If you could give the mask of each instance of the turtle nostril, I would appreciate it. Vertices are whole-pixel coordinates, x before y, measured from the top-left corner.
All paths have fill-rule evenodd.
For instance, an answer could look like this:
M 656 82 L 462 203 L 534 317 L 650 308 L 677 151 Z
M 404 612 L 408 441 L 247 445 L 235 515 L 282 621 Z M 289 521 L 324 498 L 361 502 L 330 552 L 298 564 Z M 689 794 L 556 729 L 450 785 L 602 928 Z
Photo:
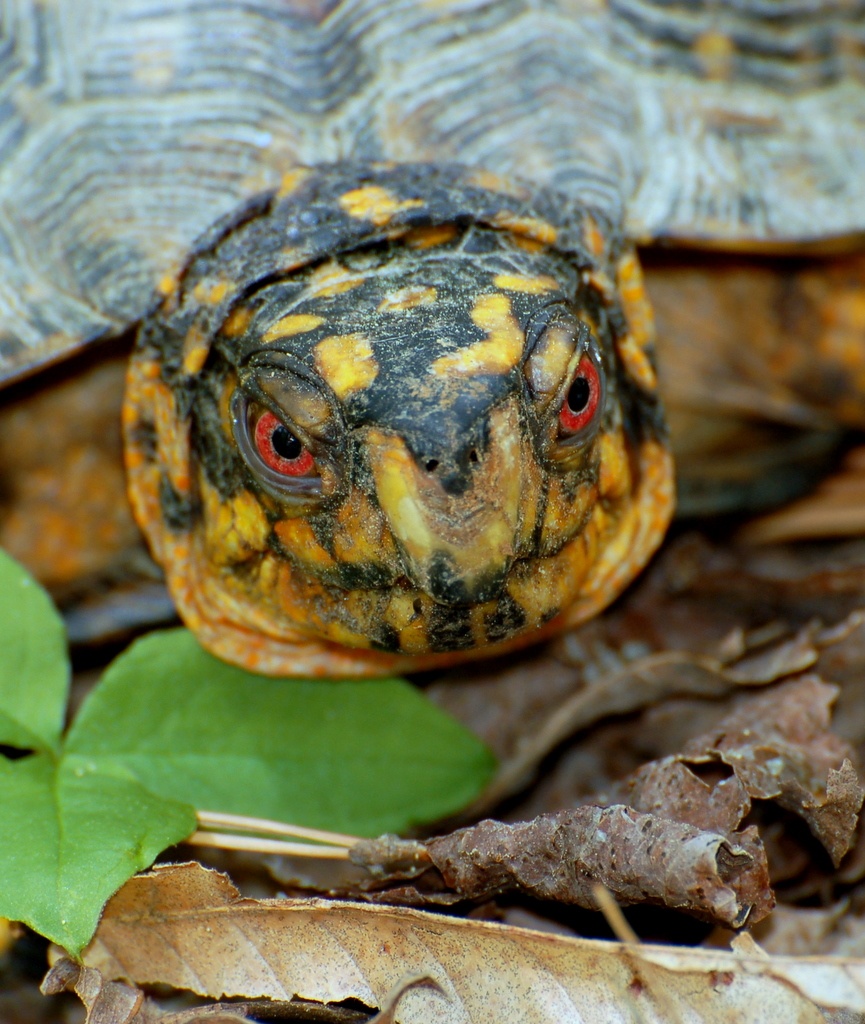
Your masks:
M 472 450 L 469 455 L 469 461 L 473 463 L 477 463 L 479 461 L 477 453 L 475 450 Z
M 431 459 L 426 462 L 425 467 L 427 471 L 432 472 L 436 470 L 439 465 L 439 461 L 435 459 Z

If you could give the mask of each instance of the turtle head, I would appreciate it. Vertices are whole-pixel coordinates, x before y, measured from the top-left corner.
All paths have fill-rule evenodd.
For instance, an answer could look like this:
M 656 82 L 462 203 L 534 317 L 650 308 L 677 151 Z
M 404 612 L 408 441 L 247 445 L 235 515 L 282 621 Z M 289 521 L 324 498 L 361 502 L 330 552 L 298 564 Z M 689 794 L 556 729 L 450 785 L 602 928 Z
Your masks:
M 660 434 L 650 362 L 626 321 L 607 267 L 585 245 L 605 246 L 601 232 L 581 221 L 579 251 L 561 241 L 562 229 L 532 211 L 513 214 L 516 196 L 468 184 L 457 170 L 445 197 L 430 203 L 444 172 L 426 170 L 422 188 L 404 168 L 381 170 L 358 186 L 356 169 L 349 189 L 340 169 L 291 183 L 290 193 L 237 224 L 222 225 L 204 245 L 161 312 L 144 326 L 130 392 L 128 436 L 134 501 L 185 618 L 213 650 L 233 660 L 270 672 L 377 672 L 427 666 L 530 641 L 600 610 L 644 564 L 663 533 L 671 509 L 669 463 Z M 261 256 L 280 242 L 277 260 Z M 315 239 L 325 221 L 332 237 Z

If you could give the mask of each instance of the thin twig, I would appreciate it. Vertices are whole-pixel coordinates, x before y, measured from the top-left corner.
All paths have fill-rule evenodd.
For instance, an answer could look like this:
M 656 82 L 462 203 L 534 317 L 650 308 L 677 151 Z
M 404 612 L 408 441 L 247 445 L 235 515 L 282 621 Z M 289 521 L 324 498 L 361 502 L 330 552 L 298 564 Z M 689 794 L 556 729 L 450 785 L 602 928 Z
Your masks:
M 640 940 L 625 917 L 619 905 L 608 888 L 600 882 L 596 882 L 592 887 L 595 900 L 609 927 L 620 942 L 630 945 L 640 945 Z

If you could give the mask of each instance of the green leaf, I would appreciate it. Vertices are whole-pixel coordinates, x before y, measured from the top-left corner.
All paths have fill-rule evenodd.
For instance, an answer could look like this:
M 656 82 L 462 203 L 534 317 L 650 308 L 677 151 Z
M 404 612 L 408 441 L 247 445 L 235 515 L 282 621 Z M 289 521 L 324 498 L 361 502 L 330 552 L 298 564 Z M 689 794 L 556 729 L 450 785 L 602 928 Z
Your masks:
M 25 923 L 77 955 L 93 934 L 104 902 L 135 872 L 148 866 L 162 850 L 189 835 L 195 826 L 194 808 L 152 796 L 135 780 L 79 759 L 55 761 L 51 755 L 37 754 L 16 761 L 0 760 L 0 915 Z
M 37 752 L 14 761 L 0 755 L 0 915 L 24 922 L 76 955 L 90 939 L 105 900 L 135 872 L 148 866 L 161 851 L 195 830 L 195 808 L 234 812 L 367 835 L 400 830 L 456 811 L 476 795 L 491 775 L 494 760 L 480 742 L 403 680 L 353 681 L 273 680 L 249 674 L 206 655 L 185 629 L 149 635 L 117 659 L 88 697 L 62 745 L 60 739 L 69 679 L 63 626 L 47 595 L 16 563 L 0 551 L 0 743 Z
M 494 759 L 481 742 L 402 679 L 335 681 L 268 679 L 228 665 L 205 653 L 186 629 L 151 634 L 134 644 L 112 664 L 85 703 L 67 738 L 67 755 L 93 761 L 103 772 L 128 773 L 154 794 L 205 809 L 263 817 L 363 835 L 399 830 L 455 812 L 476 796 L 492 774 Z
M 0 691 L 0 743 L 24 749 L 56 750 L 62 728 L 69 683 L 69 669 L 64 626 L 48 595 L 18 563 L 0 550 Z

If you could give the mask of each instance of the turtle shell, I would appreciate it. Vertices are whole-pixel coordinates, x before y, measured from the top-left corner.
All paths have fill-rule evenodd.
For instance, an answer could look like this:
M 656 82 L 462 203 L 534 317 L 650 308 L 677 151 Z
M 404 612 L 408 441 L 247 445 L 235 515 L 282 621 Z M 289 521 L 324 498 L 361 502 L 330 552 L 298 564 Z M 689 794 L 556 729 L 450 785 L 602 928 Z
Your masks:
M 629 236 L 779 246 L 859 233 L 865 225 L 865 109 L 862 6 L 839 1 L 740 0 L 702 5 L 664 0 L 553 0 L 541 6 L 522 0 L 455 0 L 434 4 L 353 0 L 251 0 L 214 6 L 187 0 L 168 5 L 151 0 L 32 0 L 3 15 L 0 90 L 0 376 L 14 378 L 98 337 L 118 334 L 156 305 L 159 283 L 177 273 L 197 236 L 249 196 L 276 186 L 288 167 L 340 160 L 454 161 L 554 188 L 624 224 Z

